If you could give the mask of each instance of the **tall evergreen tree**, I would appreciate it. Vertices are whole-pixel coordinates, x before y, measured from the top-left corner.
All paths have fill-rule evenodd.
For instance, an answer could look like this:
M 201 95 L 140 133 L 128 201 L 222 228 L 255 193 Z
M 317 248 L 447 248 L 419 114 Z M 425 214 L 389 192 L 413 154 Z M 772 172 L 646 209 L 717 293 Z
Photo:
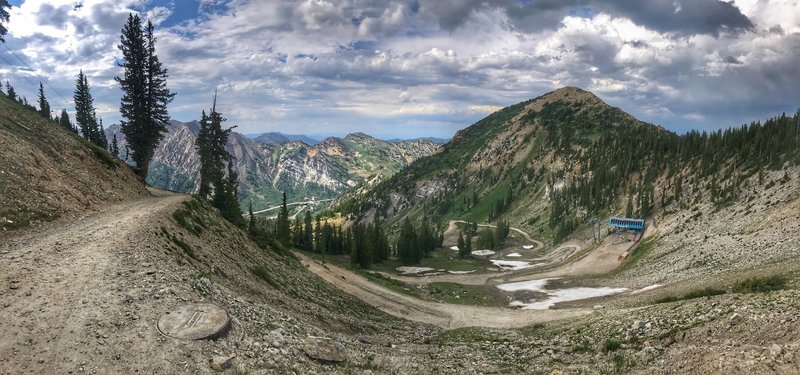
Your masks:
M 10 99 L 15 101 L 17 100 L 17 96 L 15 91 L 13 87 L 11 85 L 7 79 L 6 83 L 7 95 Z
M 236 126 L 226 129 L 222 129 L 222 123 L 227 120 L 216 109 L 217 94 L 215 92 L 210 115 L 206 115 L 205 111 L 202 112 L 200 124 L 200 130 L 196 142 L 196 146 L 200 160 L 200 178 L 198 190 L 198 194 L 203 197 L 207 197 L 210 193 L 210 187 L 214 180 L 221 174 L 226 161 L 232 157 L 226 147 L 230 134 Z
M 313 221 L 312 216 L 310 211 L 306 211 L 304 219 L 303 236 L 303 249 L 307 251 L 314 251 L 313 226 Z M 319 251 L 319 249 L 316 250 Z
M 318 214 L 316 217 L 316 224 L 313 230 L 313 236 L 314 242 L 313 247 L 317 252 L 322 253 L 323 248 L 322 241 L 322 229 L 321 218 Z
M 238 192 L 238 174 L 234 168 L 232 160 L 228 160 L 227 171 L 227 176 L 221 173 L 216 176 L 214 182 L 214 196 L 212 202 L 215 207 L 219 209 L 222 216 L 232 223 L 243 228 L 245 224 L 237 196 Z
M 282 203 L 280 211 L 278 215 L 276 226 L 276 232 L 278 240 L 285 246 L 289 247 L 290 237 L 290 225 L 288 215 L 288 211 L 286 194 L 287 193 L 283 192 Z
M 258 231 L 257 222 L 256 218 L 253 211 L 252 198 L 249 203 L 248 210 L 248 232 L 252 235 L 256 235 Z
M 110 148 L 110 152 L 115 156 L 119 157 L 119 150 L 118 143 L 117 139 L 116 134 L 113 134 L 112 141 Z
M 463 232 L 459 232 L 459 236 L 457 240 L 458 255 L 462 258 L 466 256 L 467 255 L 464 234 Z
M 81 135 L 86 139 L 95 144 L 106 149 L 107 147 L 107 141 L 105 141 L 105 135 L 101 125 L 98 122 L 87 77 L 81 70 L 76 81 L 76 88 L 74 92 L 74 101 L 76 109 L 76 121 L 79 127 Z
M 166 86 L 167 70 L 163 68 L 156 54 L 155 47 L 156 38 L 154 36 L 152 23 L 148 21 L 144 28 L 138 14 L 130 14 L 122 30 L 121 41 L 118 47 L 122 51 L 123 59 L 118 65 L 123 68 L 123 77 L 114 77 L 121 85 L 123 92 L 120 109 L 123 118 L 121 126 L 131 150 L 133 160 L 141 170 L 142 175 L 146 178 L 151 160 L 158 144 L 166 132 L 169 118 L 167 106 L 174 98 L 174 94 Z
M 46 98 L 44 92 L 43 86 L 41 82 L 40 83 L 38 95 L 39 107 L 39 112 L 41 116 L 45 118 L 50 119 L 51 113 L 50 115 L 51 109 L 49 103 Z
M 8 10 L 10 6 L 7 0 L 0 0 L 0 43 L 5 43 L 4 37 L 8 30 L 7 31 L 6 23 L 9 21 L 10 17 Z

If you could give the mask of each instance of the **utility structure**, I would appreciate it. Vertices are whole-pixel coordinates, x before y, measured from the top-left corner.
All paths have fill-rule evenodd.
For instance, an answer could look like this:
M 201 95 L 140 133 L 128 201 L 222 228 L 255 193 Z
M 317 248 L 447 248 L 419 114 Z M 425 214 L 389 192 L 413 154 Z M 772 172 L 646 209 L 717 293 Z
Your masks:
M 619 217 L 611 217 L 608 222 L 611 227 L 615 228 L 618 236 L 622 236 L 620 235 L 622 229 L 629 230 L 636 232 L 634 240 L 638 241 L 645 228 L 645 219 L 638 219 Z

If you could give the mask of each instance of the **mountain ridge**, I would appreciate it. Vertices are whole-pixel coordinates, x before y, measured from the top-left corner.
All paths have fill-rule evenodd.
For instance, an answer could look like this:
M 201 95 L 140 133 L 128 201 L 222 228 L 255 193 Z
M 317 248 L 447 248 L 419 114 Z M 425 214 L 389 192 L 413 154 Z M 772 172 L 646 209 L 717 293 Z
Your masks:
M 436 152 L 439 146 L 429 141 L 409 141 L 392 144 L 361 133 L 355 133 L 343 138 L 329 137 L 311 146 L 301 139 L 278 143 L 267 143 L 232 131 L 227 147 L 235 159 L 235 166 L 240 178 L 240 197 L 243 207 L 252 200 L 256 209 L 280 203 L 282 192 L 286 192 L 290 200 L 306 200 L 311 197 L 322 199 L 333 198 L 347 190 L 365 184 L 372 184 L 395 173 L 420 157 Z M 172 120 L 169 125 L 167 133 L 155 152 L 148 181 L 154 186 L 174 191 L 193 192 L 199 175 L 199 162 L 194 143 L 199 131 L 198 121 L 184 122 Z M 126 157 L 125 139 L 118 124 L 105 128 L 108 139 L 118 138 L 121 159 Z

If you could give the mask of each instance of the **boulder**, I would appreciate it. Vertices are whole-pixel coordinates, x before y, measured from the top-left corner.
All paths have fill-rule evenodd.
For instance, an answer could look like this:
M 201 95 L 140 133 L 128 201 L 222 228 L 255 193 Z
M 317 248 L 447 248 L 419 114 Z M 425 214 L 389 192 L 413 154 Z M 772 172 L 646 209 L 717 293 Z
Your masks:
M 233 368 L 234 359 L 237 355 L 233 355 L 229 356 L 213 356 L 210 360 L 210 366 L 212 370 L 219 371 L 224 371 Z
M 302 349 L 310 357 L 319 360 L 333 362 L 343 362 L 347 360 L 347 355 L 346 350 L 342 344 L 329 338 L 315 337 L 311 336 L 306 341 Z

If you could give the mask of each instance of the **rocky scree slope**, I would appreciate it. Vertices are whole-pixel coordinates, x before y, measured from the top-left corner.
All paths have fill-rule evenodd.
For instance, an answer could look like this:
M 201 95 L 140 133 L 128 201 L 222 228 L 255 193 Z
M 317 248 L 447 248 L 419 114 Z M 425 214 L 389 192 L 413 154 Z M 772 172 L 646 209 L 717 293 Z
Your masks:
M 240 199 L 245 206 L 252 198 L 256 210 L 270 205 L 279 204 L 284 191 L 290 201 L 304 201 L 312 197 L 319 199 L 332 198 L 353 187 L 375 184 L 405 167 L 418 158 L 435 153 L 439 146 L 431 141 L 421 140 L 392 143 L 382 141 L 360 133 L 352 134 L 344 138 L 328 138 L 312 146 L 301 141 L 275 142 L 273 137 L 260 137 L 253 140 L 233 131 L 227 146 L 228 150 L 235 158 L 235 166 L 240 178 Z M 195 141 L 200 128 L 197 121 L 185 123 L 172 120 L 168 127 L 168 132 L 155 153 L 148 182 L 157 187 L 175 191 L 194 192 L 199 174 L 199 159 L 195 147 Z M 125 139 L 117 124 L 106 129 L 108 138 L 117 137 L 122 158 L 126 158 Z
M 0 95 L 0 193 L 0 232 L 26 226 L 32 222 L 52 220 L 61 216 L 71 216 L 94 210 L 108 204 L 138 198 L 147 195 L 144 185 L 126 165 L 104 150 L 84 140 L 75 134 L 62 128 L 52 120 L 44 119 L 37 113 L 9 99 L 4 95 Z

